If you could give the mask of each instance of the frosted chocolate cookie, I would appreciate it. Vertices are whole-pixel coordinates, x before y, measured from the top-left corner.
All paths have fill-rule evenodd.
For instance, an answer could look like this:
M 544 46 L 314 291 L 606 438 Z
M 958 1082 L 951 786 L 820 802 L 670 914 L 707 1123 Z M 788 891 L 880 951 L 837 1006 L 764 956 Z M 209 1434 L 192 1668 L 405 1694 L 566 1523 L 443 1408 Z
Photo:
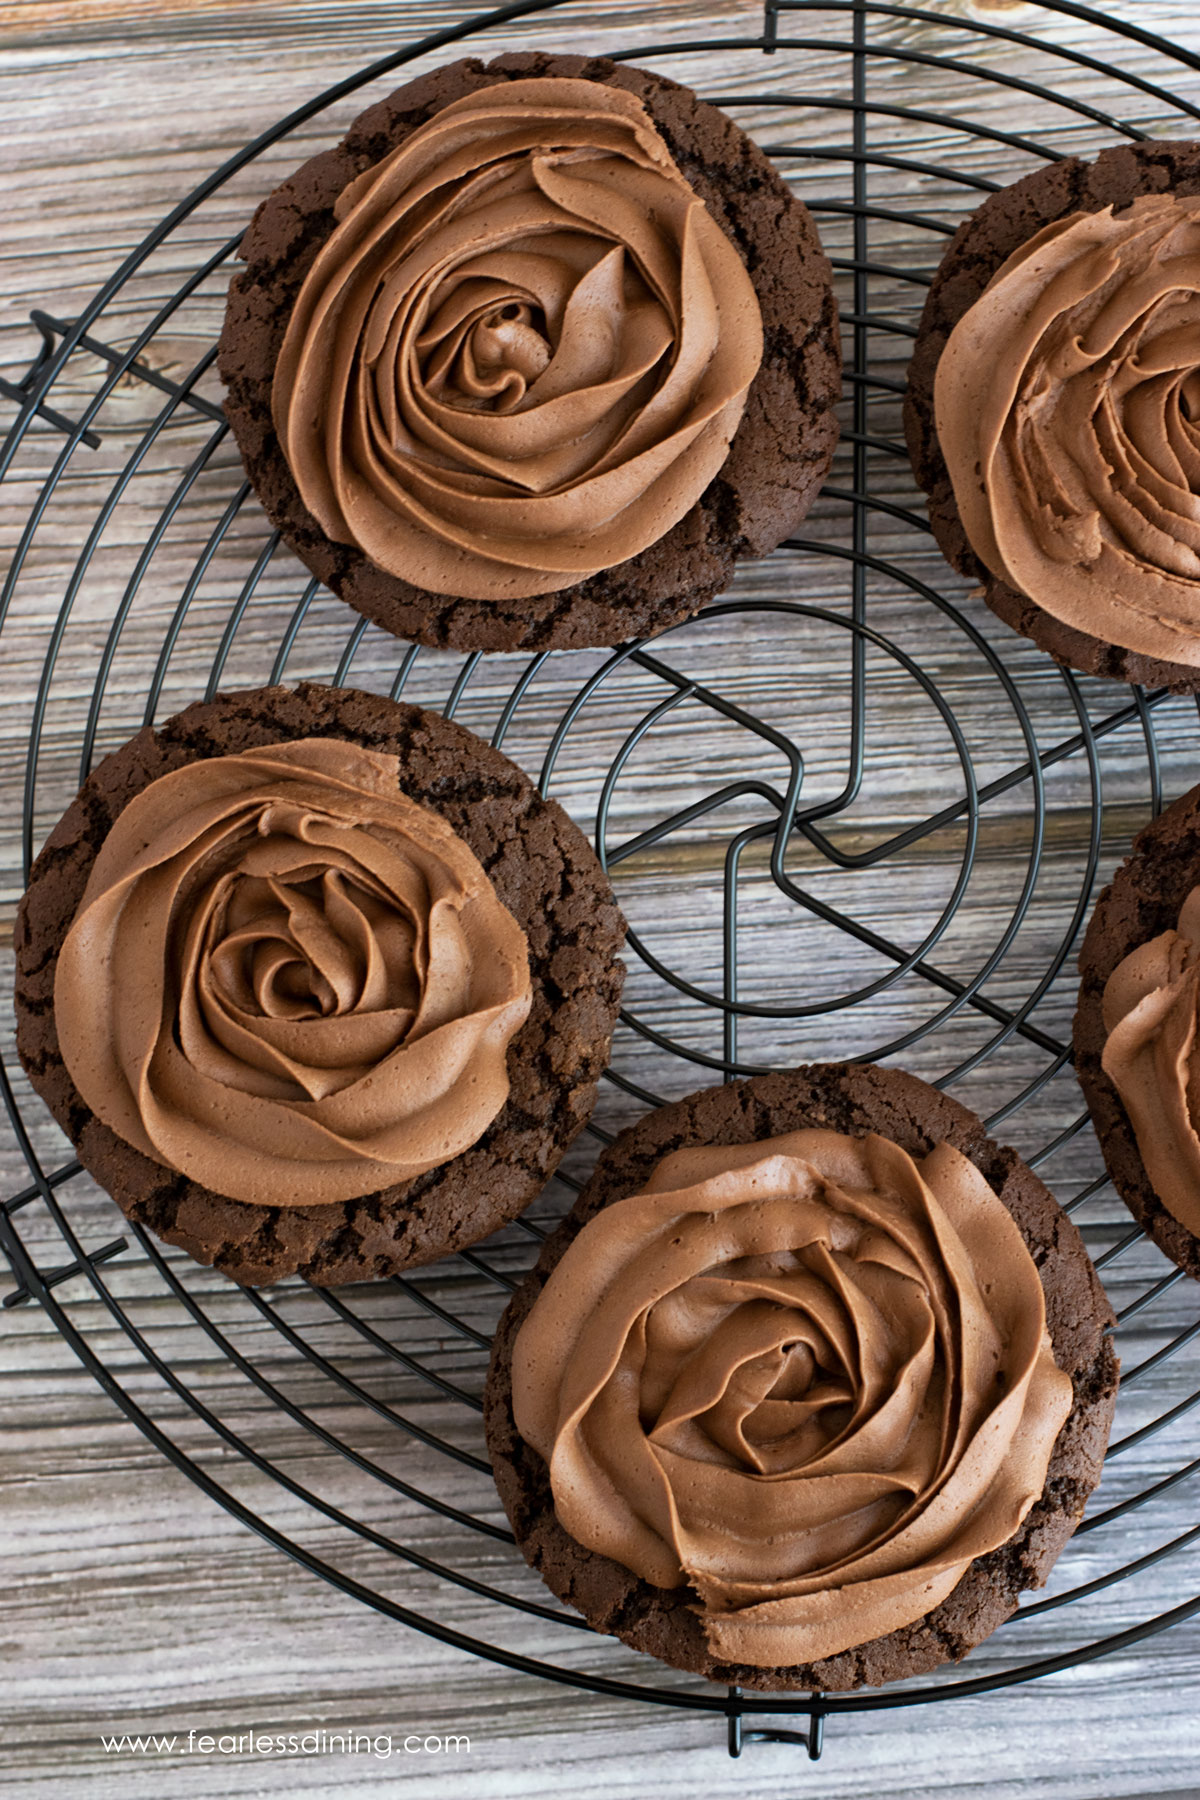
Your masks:
M 728 583 L 737 560 L 771 551 L 805 516 L 835 449 L 841 354 L 829 268 L 810 217 L 755 144 L 722 113 L 673 81 L 603 59 L 526 54 L 457 62 L 413 81 L 360 116 L 339 146 L 310 160 L 262 204 L 244 238 L 219 350 L 228 416 L 251 480 L 271 520 L 312 572 L 360 612 L 400 636 L 459 649 L 507 650 L 614 644 L 687 618 Z
M 496 1480 L 520 1548 L 549 1586 L 597 1627 L 688 1671 L 751 1688 L 842 1691 L 922 1673 L 968 1652 L 1015 1610 L 1021 1590 L 1043 1582 L 1099 1477 L 1118 1384 L 1109 1306 L 1077 1232 L 1036 1176 L 961 1106 L 905 1073 L 866 1066 L 819 1065 L 701 1092 L 650 1115 L 616 1141 L 506 1312 L 495 1340 L 484 1411 Z
M 1066 664 L 1099 675 L 1191 692 L 1200 682 L 1200 142 L 1149 141 L 1104 151 L 1092 164 L 1071 158 L 1053 164 L 990 196 L 952 238 L 929 293 L 910 369 L 904 419 L 910 452 L 938 544 L 955 569 L 982 582 L 987 603 L 1006 622 Z
M 624 925 L 600 866 L 579 830 L 501 753 L 443 717 L 367 693 L 308 684 L 228 693 L 139 734 L 96 767 L 39 854 L 18 917 L 16 1002 L 20 1059 L 84 1164 L 131 1218 L 241 1282 L 257 1285 L 297 1273 L 321 1285 L 382 1277 L 474 1242 L 518 1214 L 537 1193 L 590 1113 L 620 1000 Z
M 1131 1212 L 1169 1258 L 1200 1279 L 1200 1054 L 1196 1041 L 1200 979 L 1200 788 L 1194 788 L 1137 835 L 1130 855 L 1097 901 L 1079 956 L 1081 983 L 1074 1033 L 1076 1069 L 1111 1179 Z

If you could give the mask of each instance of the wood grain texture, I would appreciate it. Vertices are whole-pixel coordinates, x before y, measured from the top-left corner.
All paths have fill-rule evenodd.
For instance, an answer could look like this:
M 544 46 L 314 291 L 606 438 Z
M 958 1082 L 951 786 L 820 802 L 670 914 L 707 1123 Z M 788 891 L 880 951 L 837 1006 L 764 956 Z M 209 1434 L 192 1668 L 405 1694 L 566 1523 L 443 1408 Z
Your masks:
M 633 747 L 608 800 L 612 851 L 735 779 L 750 783 L 715 812 L 613 864 L 621 898 L 647 950 L 700 988 L 723 988 L 722 885 L 736 834 L 775 822 L 795 749 L 804 763 L 803 803 L 834 799 L 850 767 L 850 487 L 864 473 L 872 491 L 864 777 L 856 801 L 826 824 L 840 863 L 816 839 L 793 836 L 784 863 L 808 904 L 782 898 L 761 836 L 742 854 L 738 908 L 739 996 L 764 1004 L 835 1002 L 893 966 L 862 929 L 911 953 L 951 900 L 968 845 L 969 793 L 982 790 L 973 868 L 932 961 L 951 984 L 971 981 L 1025 909 L 981 994 L 895 1056 L 1001 1120 L 996 1131 L 1033 1155 L 1065 1133 L 1040 1170 L 1064 1201 L 1087 1193 L 1101 1166 L 1067 1069 L 1018 1106 L 1067 1038 L 1074 996 L 1067 942 L 1088 903 L 1093 784 L 1102 790 L 1101 879 L 1152 803 L 1144 723 L 1112 685 L 1069 682 L 969 596 L 931 547 L 899 440 L 898 380 L 939 244 L 978 192 L 946 172 L 1002 183 L 1034 165 L 1033 141 L 1064 154 L 1114 142 L 1113 117 L 1181 136 L 1195 127 L 1163 95 L 1048 55 L 1057 45 L 1200 103 L 1200 77 L 1139 44 L 1041 9 L 927 0 L 931 21 L 874 20 L 869 149 L 926 165 L 870 167 L 869 392 L 860 421 L 875 443 L 858 469 L 848 442 L 798 548 L 741 571 L 731 599 L 595 689 L 558 746 L 550 790 L 590 829 L 621 747 L 681 675 L 693 686 Z M 576 1786 L 601 1794 L 1028 1796 L 1200 1795 L 1200 1625 L 1192 1622 L 1094 1663 L 998 1695 L 830 1721 L 825 1761 L 813 1769 L 795 1746 L 755 1744 L 729 1762 L 719 1719 L 552 1687 L 420 1636 L 300 1568 L 204 1495 L 112 1404 L 37 1306 L 2 1314 L 0 1763 L 13 1800 L 269 1795 L 536 1796 Z M 461 1260 L 342 1298 L 352 1315 L 291 1286 L 254 1301 L 205 1271 L 139 1242 L 85 1177 L 58 1186 L 64 1221 L 91 1250 L 125 1238 L 120 1255 L 54 1289 L 68 1321 L 138 1407 L 235 1500 L 366 1588 L 510 1650 L 615 1677 L 696 1689 L 604 1639 L 487 1601 L 436 1573 L 440 1564 L 540 1607 L 553 1604 L 507 1543 L 452 1516 L 504 1525 L 488 1473 L 421 1440 L 432 1433 L 477 1458 L 483 1353 L 428 1310 L 430 1301 L 486 1338 L 506 1291 Z M 275 550 L 216 421 L 126 375 L 97 408 L 98 449 L 75 451 L 27 548 L 0 638 L 0 927 L 9 931 L 23 880 L 21 814 L 29 782 L 34 849 L 76 787 L 89 732 L 102 750 L 205 689 L 268 679 L 306 589 L 297 563 Z M 403 43 L 486 9 L 457 0 L 221 4 L 216 0 L 58 0 L 0 6 L 4 209 L 0 373 L 19 380 L 37 348 L 30 307 L 70 319 L 162 216 L 255 132 Z M 851 93 L 844 13 L 783 14 L 774 57 L 735 47 L 760 29 L 758 8 L 732 0 L 593 1 L 495 29 L 488 48 L 622 49 L 727 101 L 810 201 L 834 259 L 853 256 L 848 118 L 826 105 Z M 97 322 L 96 343 L 126 349 L 192 270 L 235 236 L 259 197 L 390 83 L 387 77 L 308 120 L 217 189 L 146 262 Z M 1200 1458 L 1200 1360 L 1194 1342 L 1126 1384 L 1115 1435 L 1131 1437 L 1089 1510 L 1098 1515 Z M 1087 1600 L 1007 1626 L 957 1673 L 984 1674 L 1121 1631 L 1200 1592 L 1200 1546 L 1191 1545 Z M 931 1021 L 954 997 L 916 972 L 824 1017 L 743 1019 L 735 1050 L 747 1066 L 873 1052 Z M 633 955 L 628 1005 L 697 1061 L 624 1031 L 614 1053 L 619 1075 L 669 1098 L 700 1084 L 723 1047 L 719 1011 L 684 998 Z M 101 1732 L 302 1732 L 469 1733 L 469 1755 L 104 1755 Z M 404 649 L 319 593 L 294 629 L 282 672 L 388 690 Z M 1049 1591 L 1073 1590 L 1193 1528 L 1196 1476 L 1073 1542 Z M 1134 1306 L 1169 1273 L 1101 1184 L 1076 1213 L 1118 1309 Z M 606 658 L 583 652 L 544 663 L 512 716 L 505 748 L 538 770 L 565 711 Z M 182 381 L 212 347 L 228 275 L 222 264 L 164 318 L 141 352 L 149 368 Z M 10 560 L 63 440 L 37 423 L 0 491 L 0 544 Z M 1119 1340 L 1128 1373 L 1196 1325 L 1195 1288 L 1176 1281 L 1129 1318 Z M 1200 778 L 1195 704 L 1167 699 L 1152 714 L 1167 797 Z M 490 735 L 526 664 L 499 656 L 474 669 L 457 716 Z M 1200 49 L 1192 0 L 1123 0 L 1113 15 Z M 98 395 L 104 356 L 81 349 L 54 385 L 53 405 L 76 418 Z M 69 1260 L 61 1227 L 38 1200 L 13 1217 L 43 1270 Z M 444 705 L 465 666 L 461 657 L 421 652 L 405 694 Z M 17 1079 L 35 1153 L 62 1168 L 62 1138 Z M 486 1250 L 502 1279 L 532 1261 L 533 1239 L 512 1227 Z M 1041 49 L 961 32 L 964 15 L 1030 32 Z M 1004 1034 L 1057 953 L 1068 960 L 1028 1023 Z M 0 1192 L 28 1181 L 19 1144 L 1 1140 Z M 608 1087 L 599 1123 L 611 1130 L 639 1109 L 635 1097 Z M 35 697 L 53 647 L 39 751 L 29 773 Z M 433 1386 L 391 1352 L 423 1362 L 466 1400 Z M 562 1181 L 532 1211 L 545 1220 L 570 1201 Z M 566 1175 L 585 1174 L 596 1142 L 574 1150 Z M 202 368 L 194 392 L 215 407 L 220 387 Z M 1172 1425 L 1140 1441 L 1138 1430 L 1177 1406 Z M 851 273 L 838 268 L 842 307 L 855 310 Z M 122 497 L 92 532 L 116 480 Z M 1019 85 L 981 81 L 984 63 Z M 112 1293 L 137 1337 L 103 1304 Z M 920 60 L 953 52 L 960 70 Z M 1026 896 L 1032 846 L 1043 860 Z

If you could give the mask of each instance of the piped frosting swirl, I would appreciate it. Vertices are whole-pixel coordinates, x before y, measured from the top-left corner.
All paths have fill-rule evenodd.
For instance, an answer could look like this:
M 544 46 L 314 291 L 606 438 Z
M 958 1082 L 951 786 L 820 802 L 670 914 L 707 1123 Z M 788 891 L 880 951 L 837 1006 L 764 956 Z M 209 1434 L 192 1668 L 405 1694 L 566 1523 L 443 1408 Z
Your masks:
M 952 332 L 939 360 L 935 383 L 935 419 L 958 510 L 971 547 L 990 572 L 1069 627 L 1147 656 L 1200 667 L 1200 197 L 1141 196 L 1125 209 L 1074 214 L 1045 226 L 1010 256 Z
M 974 1559 L 1010 1539 L 1043 1489 L 1053 1445 L 1072 1405 L 1072 1381 L 1056 1368 L 1037 1271 L 1013 1218 L 972 1163 L 944 1143 L 919 1162 L 888 1140 L 809 1130 L 746 1146 L 686 1149 L 665 1157 L 642 1193 L 613 1203 L 589 1219 L 558 1261 L 515 1340 L 512 1371 L 513 1410 L 520 1435 L 547 1461 L 557 1520 L 574 1539 L 662 1589 L 691 1584 L 708 1646 L 718 1660 L 768 1668 L 808 1664 L 912 1623 L 946 1598 Z
M 221 1195 L 262 1205 L 311 1207 L 376 1193 L 447 1161 L 472 1145 L 501 1110 L 508 1095 L 507 1046 L 529 1013 L 531 990 L 526 939 L 471 850 L 442 817 L 401 793 L 399 758 L 337 739 L 305 739 L 191 762 L 149 783 L 120 813 L 102 843 L 59 955 L 53 993 L 62 1058 L 81 1096 L 95 1115 L 137 1150 Z
M 335 206 L 337 224 L 302 283 L 278 359 L 271 398 L 277 434 L 303 500 L 329 538 L 358 546 L 379 567 L 432 592 L 477 599 L 513 599 L 557 591 L 633 556 L 661 538 L 697 501 L 724 461 L 763 352 L 758 297 L 736 250 L 677 167 L 640 99 L 618 86 L 553 76 L 500 82 L 448 105 L 344 189 Z
M 1200 1236 L 1200 1045 L 1197 1028 L 1200 1017 L 1200 885 L 1186 897 L 1175 926 L 1134 949 L 1111 973 L 1103 994 L 1103 1021 L 1106 1033 L 1101 1065 L 1116 1089 L 1128 1115 L 1146 1174 L 1163 1206 L 1188 1229 Z

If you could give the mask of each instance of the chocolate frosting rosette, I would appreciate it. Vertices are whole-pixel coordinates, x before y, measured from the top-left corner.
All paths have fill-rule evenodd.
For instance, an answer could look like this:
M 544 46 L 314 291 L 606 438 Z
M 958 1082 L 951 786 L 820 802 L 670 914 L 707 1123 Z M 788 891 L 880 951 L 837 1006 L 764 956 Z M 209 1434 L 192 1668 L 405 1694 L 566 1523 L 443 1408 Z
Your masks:
M 1181 909 L 1177 925 L 1130 951 L 1108 978 L 1102 999 L 1106 1034 L 1101 1067 L 1114 1085 L 1129 1118 L 1147 1175 L 1164 1207 L 1193 1234 L 1200 1235 L 1200 1035 L 1200 888 L 1192 887 Z
M 1054 221 L 1014 252 L 953 331 L 939 361 L 934 389 L 937 427 L 967 538 L 992 574 L 1031 596 L 1058 620 L 1146 655 L 1200 666 L 1200 198 L 1147 194 L 1118 215 L 1111 207 Z
M 1097 1476 L 1115 1389 L 1115 1366 L 1102 1329 L 1111 1316 L 1078 1237 L 1028 1169 L 987 1140 L 973 1115 L 900 1072 L 819 1066 L 714 1091 L 661 1110 L 619 1139 L 502 1321 L 492 1359 L 485 1415 L 498 1483 L 521 1548 L 553 1589 L 601 1627 L 688 1669 L 753 1686 L 846 1688 L 920 1671 L 963 1652 L 1011 1612 L 1020 1587 L 1042 1581 Z M 1039 1268 L 1052 1247 L 1058 1280 L 1074 1291 L 1047 1294 Z M 762 1128 L 814 1115 L 857 1127 Z M 889 1135 L 862 1127 L 873 1116 L 890 1121 Z
M 661 537 L 693 505 L 724 461 L 762 355 L 762 323 L 756 294 L 737 251 L 679 171 L 643 105 L 633 94 L 587 80 L 538 78 L 498 84 L 452 103 L 344 190 L 334 208 L 338 222 L 299 291 L 276 368 L 272 405 L 279 439 L 305 503 L 331 538 L 358 545 L 378 567 L 438 593 L 501 601 L 553 591 L 633 556 Z
M 531 999 L 526 939 L 470 850 L 439 816 L 399 792 L 398 759 L 346 743 L 307 739 L 207 760 L 164 775 L 130 801 L 102 845 L 58 958 L 54 995 L 62 1054 L 78 1091 L 97 1116 L 143 1153 L 236 1200 L 290 1206 L 338 1202 L 410 1179 L 470 1147 L 503 1106 L 508 1092 L 506 1048 L 528 1015 Z

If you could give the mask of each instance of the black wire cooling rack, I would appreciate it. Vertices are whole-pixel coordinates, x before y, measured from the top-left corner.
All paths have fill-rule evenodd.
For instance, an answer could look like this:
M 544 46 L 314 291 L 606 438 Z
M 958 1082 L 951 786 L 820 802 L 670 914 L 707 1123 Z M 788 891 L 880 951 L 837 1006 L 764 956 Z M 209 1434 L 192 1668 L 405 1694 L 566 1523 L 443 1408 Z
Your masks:
M 525 0 L 406 47 L 311 101 L 231 158 L 152 231 L 76 318 L 34 310 L 41 348 L 24 377 L 0 385 L 16 413 L 0 462 L 25 521 L 0 599 L 0 665 L 6 711 L 28 721 L 25 756 L 4 774 L 10 903 L 42 837 L 96 757 L 137 728 L 216 688 L 305 675 L 391 691 L 453 712 L 524 762 L 593 832 L 631 921 L 629 998 L 596 1124 L 532 1214 L 477 1249 L 390 1282 L 325 1293 L 294 1282 L 261 1292 L 236 1290 L 124 1222 L 74 1162 L 10 1056 L 0 1075 L 10 1134 L 0 1236 L 15 1277 L 4 1306 L 39 1302 L 79 1358 L 157 1449 L 238 1520 L 333 1586 L 395 1620 L 520 1672 L 603 1695 L 724 1716 L 732 1755 L 752 1736 L 790 1739 L 818 1756 L 826 1716 L 977 1695 L 1124 1650 L 1200 1612 L 1200 1525 L 1181 1529 L 1200 1483 L 1197 1292 L 1131 1224 L 1108 1187 L 1069 1067 L 1074 947 L 1097 889 L 1139 825 L 1195 778 L 1196 704 L 1071 675 L 999 626 L 935 555 L 898 434 L 903 372 L 921 301 L 946 237 L 982 195 L 1043 161 L 1154 135 L 1189 136 L 1200 119 L 1200 56 L 1067 0 L 1010 14 L 970 1 L 772 0 L 750 34 L 687 42 L 670 7 L 659 36 L 618 54 L 691 81 L 752 129 L 815 212 L 834 263 L 846 334 L 848 391 L 838 463 L 803 536 L 752 569 L 697 621 L 615 652 L 468 659 L 399 645 L 309 582 L 258 512 L 227 435 L 212 363 L 238 224 L 290 166 L 333 136 L 393 69 L 457 45 L 488 54 L 527 41 L 530 15 L 594 53 L 586 12 L 562 0 Z M 1103 1485 L 1050 1583 L 959 1670 L 875 1692 L 766 1699 L 687 1680 L 588 1630 L 549 1600 L 512 1545 L 483 1452 L 480 1392 L 497 1314 L 604 1138 L 644 1107 L 716 1078 L 826 1056 L 898 1059 L 975 1106 L 1040 1169 L 1080 1224 L 1117 1308 L 1125 1376 Z

